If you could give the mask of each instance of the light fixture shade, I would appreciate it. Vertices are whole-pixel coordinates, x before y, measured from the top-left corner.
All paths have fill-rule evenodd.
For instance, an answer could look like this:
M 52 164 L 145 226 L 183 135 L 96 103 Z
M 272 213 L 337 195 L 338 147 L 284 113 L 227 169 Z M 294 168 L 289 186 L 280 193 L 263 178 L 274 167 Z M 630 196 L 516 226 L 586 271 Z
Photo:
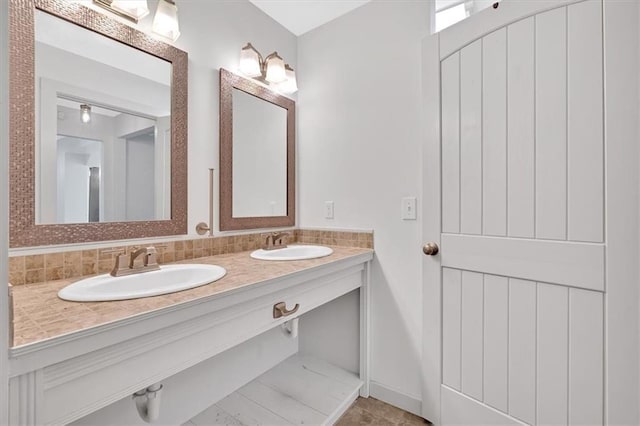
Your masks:
M 112 0 L 111 7 L 116 10 L 136 18 L 137 19 L 141 19 L 148 15 L 149 11 L 147 0 Z
M 261 75 L 260 59 L 260 55 L 250 43 L 246 43 L 248 44 L 242 48 L 240 56 L 240 61 L 239 68 L 240 72 L 249 77 L 257 77 Z
M 91 120 L 91 108 L 90 106 L 86 104 L 81 104 L 80 107 L 81 115 L 80 113 L 81 122 L 86 124 L 90 122 Z
M 157 34 L 174 41 L 180 36 L 177 8 L 173 0 L 159 0 L 156 12 L 152 25 L 152 31 Z
M 278 88 L 281 92 L 286 93 L 293 93 L 298 90 L 296 76 L 295 71 L 286 63 L 285 69 L 286 80 L 279 84 Z
M 285 64 L 282 58 L 278 55 L 276 51 L 272 54 L 268 56 L 266 60 L 266 74 L 265 78 L 268 82 L 273 83 L 280 83 L 286 80 Z

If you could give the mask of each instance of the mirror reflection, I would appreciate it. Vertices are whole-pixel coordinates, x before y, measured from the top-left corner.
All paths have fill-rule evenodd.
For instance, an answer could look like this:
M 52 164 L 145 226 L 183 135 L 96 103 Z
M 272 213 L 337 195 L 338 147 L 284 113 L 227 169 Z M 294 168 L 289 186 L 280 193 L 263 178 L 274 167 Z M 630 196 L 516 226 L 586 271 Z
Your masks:
M 232 98 L 233 111 L 233 183 L 232 212 L 233 218 L 287 216 L 287 109 L 238 89 L 234 87 Z
M 157 220 L 171 219 L 171 172 L 171 63 L 38 10 L 35 17 L 36 148 L 36 224 L 43 224 Z

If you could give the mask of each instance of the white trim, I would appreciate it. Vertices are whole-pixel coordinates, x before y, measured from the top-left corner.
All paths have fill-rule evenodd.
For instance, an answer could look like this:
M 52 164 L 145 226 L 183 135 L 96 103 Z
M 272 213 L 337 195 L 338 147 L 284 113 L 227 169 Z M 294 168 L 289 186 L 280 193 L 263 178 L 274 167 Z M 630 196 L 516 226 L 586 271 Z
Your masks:
M 370 352 L 371 348 L 370 341 L 370 276 L 371 262 L 367 262 L 363 271 L 362 285 L 359 290 L 360 302 L 360 360 L 359 371 L 360 379 L 363 383 L 360 392 L 360 397 L 369 397 L 370 391 L 370 360 L 371 356 Z
M 517 419 L 467 396 L 445 385 L 442 385 L 442 405 L 447 408 L 442 412 L 445 412 L 447 417 L 442 421 L 448 424 L 455 424 L 459 425 L 472 424 L 477 424 L 513 426 L 527 426 L 527 424 Z M 451 416 L 455 418 L 448 418 Z
M 347 232 L 360 232 L 373 233 L 374 231 L 373 229 L 365 228 L 345 228 L 323 227 L 308 227 L 304 226 L 306 227 L 302 227 L 296 228 L 303 231 L 324 231 Z
M 640 424 L 638 379 L 639 369 L 638 284 L 639 280 L 637 263 L 639 255 L 638 238 L 639 234 L 638 133 L 638 72 L 640 65 L 638 46 L 638 2 L 604 1 L 603 11 L 604 41 L 604 63 L 605 167 L 606 181 L 605 216 L 607 253 L 606 260 L 605 338 L 605 424 Z
M 363 385 L 361 387 L 355 390 L 351 393 L 342 401 L 337 409 L 332 413 L 329 416 L 323 425 L 333 425 L 346 413 L 353 403 L 357 400 L 358 396 L 362 389 Z
M 457 6 L 461 4 L 466 3 L 466 0 L 451 0 L 451 2 L 443 7 L 439 8 L 438 8 L 437 4 L 437 0 L 433 2 L 435 6 L 435 9 L 436 13 L 444 11 Z
M 9 2 L 4 1 L 0 3 L 0 314 L 0 362 L 0 424 L 8 424 L 8 359 L 7 359 L 9 340 L 10 311 L 8 307 L 8 293 L 5 289 L 8 282 L 8 245 L 8 173 L 8 147 L 9 143 L 8 118 L 9 111 L 8 104 L 9 69 L 8 62 L 8 44 L 9 40 L 8 17 Z
M 421 416 L 422 408 L 422 404 L 419 397 L 411 396 L 394 389 L 388 387 L 375 381 L 370 381 L 370 396 L 389 404 L 402 409 L 418 416 Z
M 441 227 L 440 162 L 440 86 L 439 33 L 422 40 L 422 68 L 423 104 L 425 121 L 423 140 L 422 178 L 423 186 L 422 200 L 430 200 L 429 209 L 423 209 L 422 235 L 424 243 L 431 241 L 440 244 Z M 422 416 L 437 426 L 440 422 L 441 374 L 441 315 L 440 311 L 441 289 L 441 273 L 440 256 L 423 256 L 422 261 L 423 320 L 422 345 Z

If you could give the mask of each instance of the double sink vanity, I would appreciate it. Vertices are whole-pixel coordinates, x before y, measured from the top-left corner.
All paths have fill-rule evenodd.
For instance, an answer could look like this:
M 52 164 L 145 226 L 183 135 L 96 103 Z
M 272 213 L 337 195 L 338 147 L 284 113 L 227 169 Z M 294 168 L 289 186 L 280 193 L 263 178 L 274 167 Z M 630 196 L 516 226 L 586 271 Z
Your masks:
M 58 291 L 65 299 L 65 289 L 70 291 L 83 281 L 63 280 L 14 287 L 14 302 L 24 312 L 32 312 L 23 322 L 54 321 L 61 323 L 56 335 L 29 334 L 29 327 L 17 321 L 14 332 L 21 339 L 11 352 L 11 424 L 67 424 L 79 419 L 79 424 L 95 422 L 84 417 L 118 404 L 135 414 L 131 395 L 158 383 L 164 385 L 160 424 L 182 424 L 220 400 L 224 401 L 236 391 L 247 386 L 274 368 L 284 368 L 290 376 L 292 369 L 278 366 L 300 363 L 299 373 L 308 372 L 308 363 L 333 370 L 341 393 L 325 395 L 333 403 L 324 415 L 327 425 L 335 420 L 361 392 L 365 395 L 366 359 L 366 301 L 369 263 L 373 255 L 370 249 L 333 246 L 331 254 L 313 259 L 276 261 L 254 259 L 260 253 L 324 251 L 329 247 L 310 245 L 291 245 L 284 249 L 223 254 L 160 266 L 160 270 L 127 275 L 112 280 L 138 278 L 138 283 L 150 282 L 152 276 L 181 268 L 193 271 L 215 265 L 213 280 L 220 269 L 227 273 L 213 282 L 190 289 L 157 296 L 106 302 L 70 302 L 57 297 Z M 317 340 L 313 335 L 322 319 L 311 318 L 307 331 L 304 317 L 315 309 L 331 306 L 332 301 L 359 290 L 360 323 L 357 327 L 358 353 L 364 355 L 354 363 L 360 371 L 353 372 L 325 361 L 323 355 L 301 351 L 301 338 L 291 334 L 291 323 L 301 321 L 301 333 L 309 332 L 308 339 Z M 322 377 L 319 391 L 308 385 L 301 397 L 317 399 L 316 393 L 326 389 L 326 377 Z M 189 381 L 193 369 L 212 382 Z M 277 382 L 283 395 L 288 393 L 286 377 Z M 351 378 L 349 392 L 344 391 L 345 377 Z M 188 388 L 178 395 L 169 396 L 182 386 Z M 95 291 L 93 299 L 102 298 L 101 291 Z M 295 391 L 297 377 L 293 377 L 291 391 Z M 137 419 L 125 416 L 121 421 L 129 422 Z M 83 280 L 107 279 L 108 275 Z M 51 312 L 58 312 L 59 318 L 51 318 Z

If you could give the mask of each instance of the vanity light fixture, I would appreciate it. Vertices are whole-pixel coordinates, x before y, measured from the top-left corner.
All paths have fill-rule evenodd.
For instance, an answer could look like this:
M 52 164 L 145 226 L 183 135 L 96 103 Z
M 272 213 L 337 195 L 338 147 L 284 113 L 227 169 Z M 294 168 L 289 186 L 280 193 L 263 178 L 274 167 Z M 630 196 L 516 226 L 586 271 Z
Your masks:
M 86 104 L 81 104 L 80 107 L 81 115 L 81 119 L 82 123 L 89 123 L 91 120 L 91 106 L 90 106 Z
M 135 23 L 149 14 L 149 10 L 147 0 L 93 0 L 93 3 L 119 16 L 134 22 Z
M 152 25 L 152 32 L 174 41 L 180 36 L 178 16 L 177 11 L 177 7 L 174 0 L 159 0 L 157 8 Z
M 297 89 L 295 72 L 289 65 L 285 65 L 284 61 L 276 51 L 263 58 L 263 56 L 253 47 L 251 43 L 248 43 L 241 49 L 239 70 L 243 74 L 247 76 L 264 82 L 276 84 L 279 90 L 288 93 L 294 93 Z

